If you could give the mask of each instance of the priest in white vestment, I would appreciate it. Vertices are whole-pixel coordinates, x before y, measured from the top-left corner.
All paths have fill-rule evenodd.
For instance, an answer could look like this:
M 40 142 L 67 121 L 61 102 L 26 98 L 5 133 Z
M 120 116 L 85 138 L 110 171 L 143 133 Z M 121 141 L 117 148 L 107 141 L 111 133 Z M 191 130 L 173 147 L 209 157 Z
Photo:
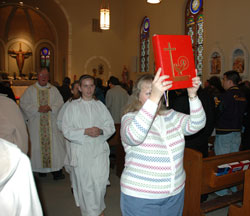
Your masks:
M 28 129 L 30 137 L 31 143 L 31 159 L 32 169 L 34 172 L 45 173 L 59 171 L 63 168 L 65 155 L 65 146 L 62 134 L 57 127 L 56 122 L 58 111 L 63 104 L 63 100 L 57 88 L 48 83 L 49 75 L 47 69 L 42 69 L 38 74 L 38 82 L 28 88 L 24 93 L 20 99 L 20 106 L 24 114 L 24 116 L 27 121 Z M 55 174 L 53 179 L 57 180 L 56 176 Z
M 103 103 L 93 98 L 95 87 L 93 77 L 88 75 L 82 75 L 79 81 L 80 86 L 79 89 L 81 91 L 82 97 L 71 102 L 66 109 L 62 121 L 62 128 L 64 136 L 71 142 L 71 164 L 73 167 L 73 171 L 76 176 L 79 202 L 82 216 L 95 216 L 102 215 L 105 208 L 104 198 L 109 175 L 109 147 L 106 140 L 115 132 L 114 122 L 109 112 Z
M 30 162 L 29 158 L 23 153 L 20 150 L 17 146 L 11 143 L 6 140 L 0 138 L 0 216 L 42 216 L 43 214 L 40 202 L 34 180 Z
M 17 145 L 23 153 L 27 154 L 28 152 L 28 135 L 26 126 L 24 120 L 23 116 L 20 109 L 16 103 L 5 95 L 0 93 L 0 138 L 4 139 L 8 141 Z

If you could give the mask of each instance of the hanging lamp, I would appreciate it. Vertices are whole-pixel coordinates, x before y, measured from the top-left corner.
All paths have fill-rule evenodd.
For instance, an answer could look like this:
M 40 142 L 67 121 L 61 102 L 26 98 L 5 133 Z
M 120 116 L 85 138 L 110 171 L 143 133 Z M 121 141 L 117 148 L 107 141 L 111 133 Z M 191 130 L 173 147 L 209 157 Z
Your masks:
M 101 4 L 100 13 L 100 29 L 105 30 L 109 30 L 110 28 L 110 13 L 109 4 L 106 5 L 105 2 L 105 0 L 102 0 Z
M 161 0 L 147 0 L 147 3 L 153 4 L 157 4 L 161 2 Z

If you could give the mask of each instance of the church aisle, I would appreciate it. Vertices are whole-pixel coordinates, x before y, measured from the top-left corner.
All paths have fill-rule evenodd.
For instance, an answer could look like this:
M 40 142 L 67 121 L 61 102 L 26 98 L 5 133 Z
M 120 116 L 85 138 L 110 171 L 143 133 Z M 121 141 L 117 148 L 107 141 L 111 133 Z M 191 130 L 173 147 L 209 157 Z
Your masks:
M 76 207 L 73 195 L 71 192 L 69 176 L 64 170 L 65 178 L 66 179 L 62 180 L 54 181 L 52 175 L 48 173 L 47 177 L 39 177 L 37 173 L 35 174 L 35 178 L 39 195 L 40 200 L 44 211 L 44 216 L 81 216 L 80 209 Z M 119 178 L 115 174 L 115 170 L 111 169 L 110 179 L 111 185 L 110 187 L 107 187 L 107 191 L 106 195 L 105 200 L 106 205 L 105 216 L 121 216 L 120 207 L 120 195 Z
M 72 196 L 70 185 L 69 175 L 64 171 L 65 175 L 65 179 L 63 180 L 54 181 L 52 175 L 50 174 L 45 177 L 39 177 L 38 174 L 35 174 L 35 178 L 37 186 L 40 199 L 44 212 L 44 216 L 81 216 L 80 209 L 76 207 L 73 195 Z M 115 169 L 111 169 L 110 179 L 111 185 L 110 187 L 107 187 L 107 191 L 106 195 L 105 200 L 106 205 L 105 216 L 121 216 L 120 207 L 120 188 L 119 184 L 120 179 L 115 175 Z M 223 208 L 206 214 L 206 216 L 227 216 L 227 208 Z

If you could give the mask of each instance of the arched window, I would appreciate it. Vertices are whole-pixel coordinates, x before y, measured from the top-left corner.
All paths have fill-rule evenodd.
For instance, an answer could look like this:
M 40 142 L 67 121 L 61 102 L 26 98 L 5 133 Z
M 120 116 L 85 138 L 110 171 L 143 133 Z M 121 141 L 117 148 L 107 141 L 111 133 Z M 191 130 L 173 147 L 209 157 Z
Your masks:
M 51 62 L 50 55 L 50 50 L 48 48 L 44 47 L 40 50 L 40 66 L 42 67 L 46 67 L 48 70 L 49 72 L 50 66 L 50 60 Z
M 140 32 L 140 72 L 148 72 L 149 70 L 149 49 L 150 43 L 149 36 L 150 24 L 149 19 L 148 17 L 144 17 L 141 25 Z
M 185 33 L 191 36 L 193 49 L 195 58 L 195 61 L 196 67 L 198 71 L 198 75 L 200 76 L 202 75 L 203 65 L 203 49 L 204 29 L 203 6 L 203 0 L 188 0 L 186 7 L 185 16 Z

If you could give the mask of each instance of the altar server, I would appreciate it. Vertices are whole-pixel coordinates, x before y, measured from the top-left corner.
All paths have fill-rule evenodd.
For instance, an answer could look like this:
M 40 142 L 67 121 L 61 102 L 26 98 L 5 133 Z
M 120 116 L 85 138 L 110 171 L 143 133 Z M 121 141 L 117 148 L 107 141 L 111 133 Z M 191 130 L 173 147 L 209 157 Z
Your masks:
M 81 98 L 73 101 L 69 104 L 65 111 L 62 122 L 62 128 L 64 135 L 71 143 L 71 150 L 73 171 L 76 176 L 79 202 L 82 216 L 95 216 L 102 215 L 105 208 L 104 198 L 109 175 L 109 147 L 106 140 L 115 132 L 114 123 L 110 113 L 102 102 L 94 99 L 93 96 L 95 91 L 94 78 L 89 75 L 84 75 L 80 77 L 79 84 L 80 84 L 79 89 L 81 93 Z

